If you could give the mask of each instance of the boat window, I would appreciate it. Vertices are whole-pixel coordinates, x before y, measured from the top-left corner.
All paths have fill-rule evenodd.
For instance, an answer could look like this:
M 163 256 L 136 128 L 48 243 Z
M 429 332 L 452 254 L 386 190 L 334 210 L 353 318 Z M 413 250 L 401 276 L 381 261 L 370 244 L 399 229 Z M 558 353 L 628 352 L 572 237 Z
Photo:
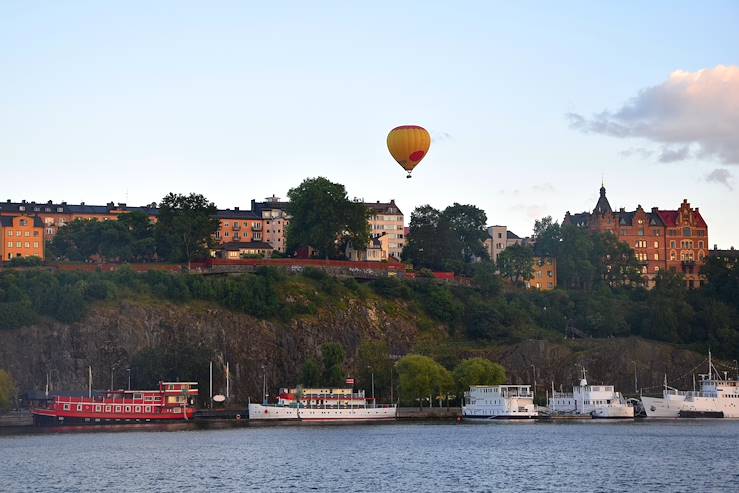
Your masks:
M 101 412 L 102 407 L 100 405 L 96 405 L 95 407 L 95 411 L 97 412 Z
M 116 412 L 121 412 L 121 406 L 116 406 Z
M 111 410 L 111 406 L 109 405 L 108 405 L 105 407 L 105 411 L 108 412 L 112 411 Z
M 131 412 L 131 406 L 125 406 L 125 412 Z
M 77 406 L 77 411 L 82 411 L 82 406 L 83 405 L 79 404 Z
M 135 412 L 140 413 L 141 411 L 141 406 L 135 406 Z
M 145 412 L 149 413 L 150 411 L 151 413 L 151 406 L 145 406 Z
M 63 407 L 64 410 L 70 410 L 70 404 L 64 404 Z

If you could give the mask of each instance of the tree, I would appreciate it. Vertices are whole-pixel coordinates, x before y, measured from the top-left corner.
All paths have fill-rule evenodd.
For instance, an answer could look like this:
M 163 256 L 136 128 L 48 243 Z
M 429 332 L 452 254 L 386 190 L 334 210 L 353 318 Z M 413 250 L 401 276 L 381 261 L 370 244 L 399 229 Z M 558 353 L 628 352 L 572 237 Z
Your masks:
M 16 396 L 16 385 L 11 375 L 5 370 L 0 369 L 0 411 L 5 412 L 9 411 L 12 407 Z
M 499 270 L 504 277 L 508 277 L 512 281 L 517 284 L 521 284 L 533 277 L 533 251 L 530 247 L 514 244 L 502 251 L 498 256 L 497 265 Z
M 541 257 L 558 257 L 561 239 L 561 229 L 559 223 L 553 220 L 551 216 L 546 217 L 535 221 L 534 229 L 532 237 L 534 241 L 534 255 Z
M 417 207 L 411 215 L 409 239 L 403 252 L 403 259 L 412 263 L 417 268 L 425 267 L 435 270 L 450 270 L 461 273 L 469 264 L 488 257 L 484 244 L 486 236 L 485 225 L 487 220 L 484 211 L 473 205 L 464 205 L 455 203 L 441 212 L 428 205 Z
M 389 398 L 389 392 L 391 381 L 392 363 L 389 352 L 388 344 L 383 341 L 365 341 L 359 346 L 357 358 L 356 362 L 357 372 L 360 382 L 366 391 L 371 391 L 371 385 L 374 378 L 375 397 L 379 399 L 383 397 Z
M 159 210 L 159 215 L 155 230 L 157 250 L 163 257 L 172 261 L 186 261 L 189 269 L 192 260 L 205 257 L 209 254 L 209 250 L 215 246 L 214 234 L 219 229 L 219 221 L 215 216 L 217 211 L 216 206 L 202 195 L 196 194 L 185 195 L 170 193 L 162 199 Z
M 140 212 L 133 212 L 119 215 L 116 221 L 76 220 L 62 227 L 50 243 L 49 256 L 79 261 L 85 261 L 96 256 L 103 260 L 112 261 L 150 261 L 154 259 L 155 253 L 155 242 L 153 234 L 153 228 L 147 215 Z
M 349 243 L 366 247 L 370 237 L 368 218 L 369 212 L 363 203 L 349 200 L 344 186 L 322 177 L 305 179 L 299 186 L 289 190 L 288 195 L 290 202 L 287 211 L 293 216 L 287 228 L 287 249 L 292 252 L 302 247 L 314 247 L 322 257 L 331 258 L 338 256 L 338 245 L 345 245 Z
M 321 385 L 321 369 L 315 358 L 308 358 L 303 365 L 301 376 L 301 383 L 307 388 L 316 387 Z
M 450 390 L 450 385 L 453 381 L 450 374 L 446 369 L 431 358 L 420 355 L 411 354 L 403 357 L 395 364 L 399 376 L 400 398 L 406 402 L 418 401 L 420 408 L 424 399 L 428 399 L 430 405 L 434 396 Z
M 453 371 L 453 375 L 457 390 L 459 396 L 464 392 L 468 391 L 470 386 L 475 385 L 499 385 L 506 382 L 506 371 L 501 365 L 484 358 L 473 358 L 464 360 L 457 365 Z
M 342 367 L 345 357 L 345 352 L 343 348 L 340 344 L 333 342 L 322 344 L 321 350 L 321 354 L 323 365 L 322 380 L 323 385 L 331 387 L 337 387 L 344 384 L 344 372 Z
M 629 245 L 620 241 L 612 232 L 593 234 L 593 263 L 598 273 L 598 280 L 602 280 L 611 287 L 617 287 L 627 285 L 640 285 L 644 282 L 640 272 L 640 266 L 633 251 Z

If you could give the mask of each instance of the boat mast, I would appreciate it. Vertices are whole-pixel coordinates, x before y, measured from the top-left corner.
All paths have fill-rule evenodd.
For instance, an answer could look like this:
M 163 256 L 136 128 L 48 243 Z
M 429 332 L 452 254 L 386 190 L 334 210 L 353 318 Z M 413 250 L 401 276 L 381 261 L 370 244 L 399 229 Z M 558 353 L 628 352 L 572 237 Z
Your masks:
M 92 371 L 91 366 L 88 366 L 88 397 L 91 398 L 92 384 Z

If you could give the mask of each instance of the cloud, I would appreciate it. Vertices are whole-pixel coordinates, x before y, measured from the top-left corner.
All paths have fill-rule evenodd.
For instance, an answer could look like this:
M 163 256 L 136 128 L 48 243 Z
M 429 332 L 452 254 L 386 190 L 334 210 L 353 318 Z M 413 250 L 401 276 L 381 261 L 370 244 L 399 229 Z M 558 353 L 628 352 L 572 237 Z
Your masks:
M 432 130 L 431 133 L 432 142 L 440 142 L 449 140 L 453 140 L 453 136 L 449 133 L 441 131 L 436 131 Z
M 705 69 L 694 72 L 674 71 L 664 83 L 643 89 L 616 111 L 602 111 L 589 118 L 577 113 L 567 113 L 567 117 L 571 128 L 586 133 L 596 133 L 621 138 L 641 138 L 663 146 L 658 158 L 660 162 L 672 162 L 684 160 L 691 157 L 715 159 L 724 164 L 739 164 L 739 66 L 727 66 L 719 65 L 712 69 Z
M 718 183 L 726 186 L 729 190 L 733 190 L 732 182 L 733 180 L 733 175 L 728 170 L 720 168 L 715 169 L 705 176 L 706 181 L 709 182 Z
M 623 158 L 629 158 L 633 156 L 636 156 L 642 159 L 647 159 L 651 157 L 654 153 L 654 151 L 641 147 L 631 147 L 633 148 L 625 149 L 618 154 Z
M 524 212 L 527 218 L 532 219 L 539 219 L 545 216 L 548 208 L 544 205 L 534 204 L 517 204 L 510 207 L 509 208 L 511 211 Z

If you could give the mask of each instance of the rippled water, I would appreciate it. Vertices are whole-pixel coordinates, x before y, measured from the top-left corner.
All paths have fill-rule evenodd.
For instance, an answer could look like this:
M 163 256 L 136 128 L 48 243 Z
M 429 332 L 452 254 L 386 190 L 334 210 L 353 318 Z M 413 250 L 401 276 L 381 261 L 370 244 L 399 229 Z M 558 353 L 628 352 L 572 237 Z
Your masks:
M 318 426 L 250 427 L 200 430 L 164 429 L 120 432 L 103 431 L 0 436 L 0 491 L 229 491 L 283 490 L 302 491 L 643 491 L 739 491 L 739 422 L 735 421 L 698 421 L 621 423 L 589 422 L 560 424 L 528 423 L 452 424 L 391 424 L 352 426 Z

